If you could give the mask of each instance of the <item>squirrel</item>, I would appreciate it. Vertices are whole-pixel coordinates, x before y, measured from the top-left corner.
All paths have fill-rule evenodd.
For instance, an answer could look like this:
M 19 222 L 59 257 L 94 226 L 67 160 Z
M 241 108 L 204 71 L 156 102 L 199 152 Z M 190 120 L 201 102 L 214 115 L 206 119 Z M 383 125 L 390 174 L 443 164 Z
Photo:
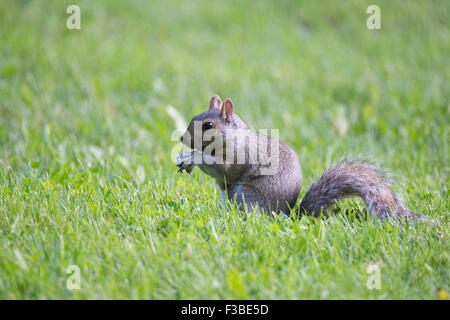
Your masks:
M 223 103 L 218 95 L 212 97 L 208 110 L 194 117 L 180 141 L 194 151 L 180 153 L 176 160 L 180 172 L 186 170 L 189 174 L 196 165 L 205 173 L 215 179 L 224 200 L 235 201 L 241 211 L 256 209 L 261 214 L 283 213 L 289 216 L 296 204 L 301 190 L 302 178 L 301 167 L 296 153 L 289 145 L 275 138 L 266 136 L 251 129 L 234 111 L 233 102 L 228 97 Z M 400 197 L 390 188 L 390 184 L 381 169 L 369 162 L 357 160 L 343 160 L 331 166 L 309 187 L 295 212 L 297 216 L 310 215 L 317 217 L 328 209 L 338 200 L 349 197 L 358 196 L 364 200 L 371 216 L 376 215 L 381 221 L 391 217 L 404 221 L 424 221 L 423 217 L 411 211 L 404 206 Z M 277 150 L 278 156 L 268 162 L 264 154 Z M 250 153 L 256 145 L 263 152 L 255 156 Z M 245 144 L 236 143 L 236 137 L 246 137 Z M 268 173 L 271 164 L 276 163 L 276 169 Z M 240 156 L 241 162 L 235 161 Z M 212 132 L 209 139 L 205 137 Z

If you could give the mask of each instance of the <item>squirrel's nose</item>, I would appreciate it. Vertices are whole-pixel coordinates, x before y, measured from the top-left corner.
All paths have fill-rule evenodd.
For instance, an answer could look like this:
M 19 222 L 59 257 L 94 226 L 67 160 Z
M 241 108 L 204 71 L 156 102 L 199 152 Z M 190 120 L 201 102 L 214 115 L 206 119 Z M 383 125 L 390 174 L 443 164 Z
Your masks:
M 180 142 L 183 142 L 183 136 L 182 137 L 181 135 Z

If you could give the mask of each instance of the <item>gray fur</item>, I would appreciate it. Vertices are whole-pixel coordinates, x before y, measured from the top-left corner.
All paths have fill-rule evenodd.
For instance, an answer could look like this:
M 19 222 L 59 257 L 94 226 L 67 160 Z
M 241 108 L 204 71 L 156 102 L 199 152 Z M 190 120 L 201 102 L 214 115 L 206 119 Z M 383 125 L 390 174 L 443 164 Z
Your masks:
M 285 143 L 278 141 L 279 147 L 279 163 L 278 170 L 272 175 L 262 175 L 263 164 L 259 163 L 253 164 L 248 163 L 240 164 L 233 163 L 217 164 L 208 164 L 202 163 L 198 165 L 202 171 L 214 178 L 222 191 L 230 201 L 235 201 L 241 210 L 253 210 L 270 215 L 272 211 L 279 212 L 289 215 L 296 203 L 301 189 L 302 177 L 301 168 L 296 153 Z M 343 160 L 333 165 L 323 173 L 321 177 L 309 187 L 301 202 L 299 210 L 300 215 L 304 214 L 317 216 L 324 212 L 338 200 L 349 197 L 358 196 L 364 200 L 370 213 L 382 220 L 392 216 L 400 220 L 423 220 L 423 218 L 404 207 L 400 197 L 391 189 L 385 172 L 377 166 L 361 160 Z M 215 96 L 211 101 L 209 110 L 193 118 L 182 140 L 184 144 L 193 147 L 193 121 L 197 120 L 206 121 L 212 120 L 217 128 L 224 136 L 224 144 L 227 143 L 225 133 L 227 129 L 236 128 L 248 130 L 251 135 L 258 137 L 260 134 L 248 127 L 236 113 L 224 119 L 223 111 L 218 107 L 221 103 L 220 97 Z M 186 168 L 192 169 L 193 165 L 183 160 L 192 158 L 180 155 L 178 165 L 181 171 Z M 268 139 L 268 151 L 275 141 L 272 137 Z M 243 152 L 249 155 L 248 144 L 243 150 L 235 150 L 235 152 Z M 192 140 L 183 139 L 190 136 Z
M 300 214 L 307 214 L 316 216 L 325 211 L 339 199 L 355 196 L 359 196 L 364 200 L 371 215 L 376 214 L 379 219 L 383 220 L 391 216 L 401 219 L 408 220 L 421 220 L 420 216 L 405 208 L 400 197 L 390 187 L 390 183 L 386 176 L 385 171 L 374 165 L 366 161 L 356 159 L 354 160 L 345 160 L 335 164 L 325 171 L 319 179 L 313 183 L 305 194 L 300 205 Z

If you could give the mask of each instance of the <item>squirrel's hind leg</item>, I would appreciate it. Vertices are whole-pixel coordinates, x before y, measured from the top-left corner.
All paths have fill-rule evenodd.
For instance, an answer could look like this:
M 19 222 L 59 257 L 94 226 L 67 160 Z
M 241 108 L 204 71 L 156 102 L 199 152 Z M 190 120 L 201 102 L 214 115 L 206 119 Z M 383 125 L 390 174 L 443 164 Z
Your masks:
M 265 200 L 264 195 L 257 191 L 246 187 L 239 184 L 232 192 L 230 200 L 233 202 L 235 201 L 240 210 L 246 212 L 252 212 L 255 210 L 260 214 L 270 214 L 271 210 L 269 204 Z

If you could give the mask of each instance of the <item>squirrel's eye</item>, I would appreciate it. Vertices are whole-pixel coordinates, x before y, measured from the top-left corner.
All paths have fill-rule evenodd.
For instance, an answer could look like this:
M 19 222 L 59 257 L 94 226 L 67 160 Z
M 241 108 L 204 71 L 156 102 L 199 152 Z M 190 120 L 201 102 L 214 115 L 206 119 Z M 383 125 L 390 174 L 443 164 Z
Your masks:
M 213 127 L 213 123 L 208 121 L 209 122 L 205 122 L 203 125 L 203 130 L 207 130 L 212 128 Z

